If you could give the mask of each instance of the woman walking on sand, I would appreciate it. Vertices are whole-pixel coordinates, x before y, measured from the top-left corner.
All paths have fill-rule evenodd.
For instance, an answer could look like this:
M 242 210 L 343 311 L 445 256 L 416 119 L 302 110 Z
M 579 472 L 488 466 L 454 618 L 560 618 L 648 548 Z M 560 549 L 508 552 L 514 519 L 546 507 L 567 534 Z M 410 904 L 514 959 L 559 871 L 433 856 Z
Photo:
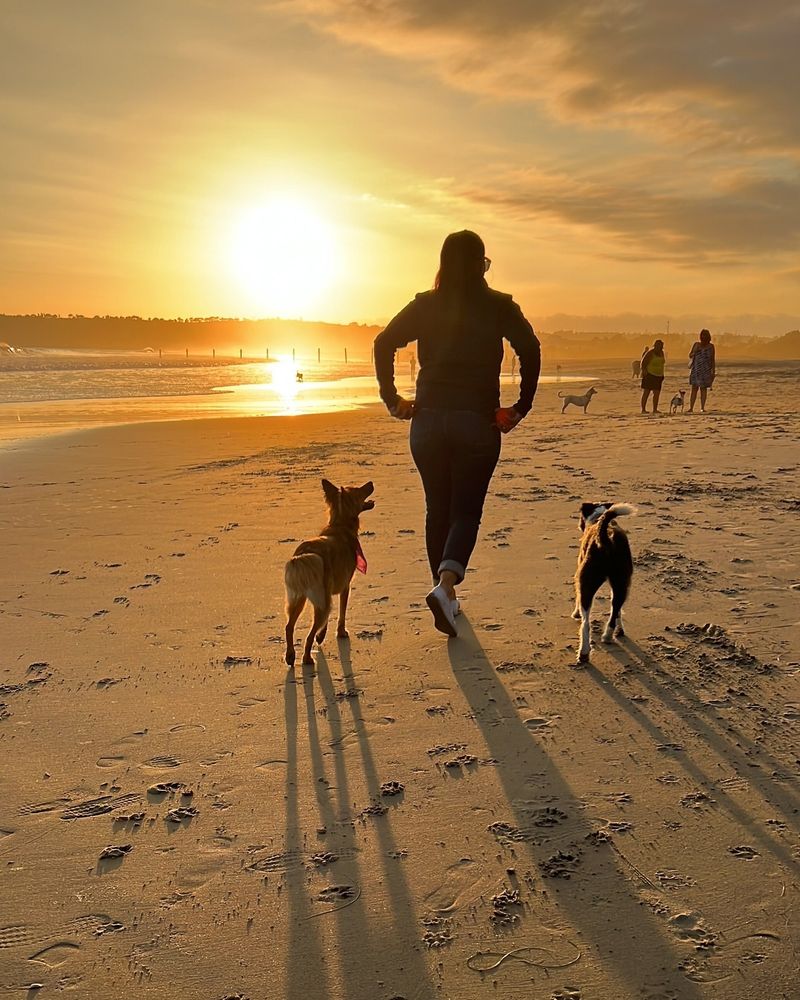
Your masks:
M 707 393 L 712 386 L 715 379 L 715 348 L 711 341 L 711 336 L 708 329 L 701 329 L 698 342 L 693 343 L 689 356 L 691 362 L 689 380 L 691 387 L 690 405 L 688 412 L 693 414 L 697 396 L 699 389 L 700 395 L 701 412 L 705 412 Z
M 426 502 L 426 545 L 434 586 L 426 598 L 437 629 L 451 637 L 457 635 L 455 616 L 460 612 L 455 589 L 463 580 L 477 538 L 485 497 L 500 454 L 501 434 L 510 432 L 530 410 L 540 374 L 540 343 L 512 296 L 489 289 L 484 276 L 490 265 L 481 238 L 466 230 L 448 235 L 441 249 L 440 264 L 433 290 L 418 294 L 380 333 L 374 343 L 375 366 L 381 397 L 394 418 L 411 421 L 410 442 L 412 456 L 422 479 Z M 403 399 L 397 392 L 394 379 L 394 352 L 412 341 L 417 341 L 418 372 L 415 401 Z M 500 375 L 505 337 L 520 360 L 520 397 L 512 407 L 500 407 Z
M 641 405 L 641 412 L 645 414 L 648 398 L 652 391 L 653 396 L 652 412 L 657 414 L 660 394 L 664 376 L 665 363 L 664 346 L 663 341 L 659 339 L 654 342 L 653 347 L 645 352 L 641 361 L 641 386 L 642 390 Z

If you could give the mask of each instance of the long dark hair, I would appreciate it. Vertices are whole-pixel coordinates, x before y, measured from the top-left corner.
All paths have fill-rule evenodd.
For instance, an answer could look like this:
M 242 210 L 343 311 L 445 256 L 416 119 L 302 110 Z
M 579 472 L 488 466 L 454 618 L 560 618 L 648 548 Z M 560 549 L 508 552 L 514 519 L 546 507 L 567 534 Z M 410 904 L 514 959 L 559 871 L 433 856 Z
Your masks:
M 440 254 L 440 266 L 435 279 L 434 286 L 435 290 L 460 298 L 476 291 L 484 291 L 487 286 L 484 276 L 485 270 L 485 247 L 481 238 L 474 232 L 467 230 L 449 234 L 444 240 Z

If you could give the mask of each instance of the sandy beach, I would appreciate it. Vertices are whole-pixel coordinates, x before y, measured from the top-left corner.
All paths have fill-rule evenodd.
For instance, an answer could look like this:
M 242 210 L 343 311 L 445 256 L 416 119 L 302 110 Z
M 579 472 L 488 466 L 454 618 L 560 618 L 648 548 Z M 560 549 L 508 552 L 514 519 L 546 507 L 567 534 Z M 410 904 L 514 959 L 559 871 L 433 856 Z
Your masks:
M 347 1000 L 413 1000 L 532 997 L 548 1000 L 798 1000 L 800 816 L 800 553 L 798 543 L 800 402 L 795 368 L 721 376 L 707 415 L 639 417 L 636 382 L 605 377 L 587 415 L 560 411 L 556 385 L 542 385 L 530 418 L 505 439 L 472 567 L 463 587 L 459 637 L 449 641 L 433 630 L 427 608 L 422 492 L 407 449 L 407 429 L 378 406 L 335 414 L 132 424 L 17 443 L 0 454 L 2 565 L 0 572 L 0 749 L 3 765 L 0 805 L 0 991 L 11 997 Z M 361 519 L 369 573 L 356 579 L 350 606 L 350 641 L 327 640 L 312 669 L 282 663 L 283 565 L 297 543 L 324 523 L 321 476 L 349 485 L 374 480 L 376 508 Z M 578 543 L 577 510 L 582 500 L 633 502 L 640 514 L 626 521 L 636 564 L 623 641 L 595 645 L 590 666 L 576 668 L 572 580 Z M 597 627 L 609 607 L 605 597 L 594 606 Z

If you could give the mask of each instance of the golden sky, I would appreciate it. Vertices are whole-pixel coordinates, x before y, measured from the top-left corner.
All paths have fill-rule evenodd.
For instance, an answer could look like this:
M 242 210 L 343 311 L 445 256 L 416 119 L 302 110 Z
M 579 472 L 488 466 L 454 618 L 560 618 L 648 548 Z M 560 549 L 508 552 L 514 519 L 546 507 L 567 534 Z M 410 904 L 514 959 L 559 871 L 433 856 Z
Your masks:
M 325 0 L 5 0 L 0 9 L 0 212 L 0 311 L 183 315 L 288 315 L 344 322 L 383 321 L 433 280 L 441 239 L 452 229 L 473 228 L 486 239 L 492 285 L 512 292 L 530 316 L 636 313 L 654 315 L 800 314 L 800 114 L 800 7 L 796 1 L 688 0 Z

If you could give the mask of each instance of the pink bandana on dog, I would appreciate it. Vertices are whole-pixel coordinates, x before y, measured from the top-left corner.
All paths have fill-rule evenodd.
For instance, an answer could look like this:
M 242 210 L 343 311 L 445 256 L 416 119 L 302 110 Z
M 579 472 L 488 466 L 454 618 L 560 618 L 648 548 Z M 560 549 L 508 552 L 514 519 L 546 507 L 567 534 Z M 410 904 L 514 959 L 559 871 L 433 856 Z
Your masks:
M 363 574 L 367 574 L 367 561 L 361 545 L 360 540 L 357 539 L 356 544 L 356 569 Z

